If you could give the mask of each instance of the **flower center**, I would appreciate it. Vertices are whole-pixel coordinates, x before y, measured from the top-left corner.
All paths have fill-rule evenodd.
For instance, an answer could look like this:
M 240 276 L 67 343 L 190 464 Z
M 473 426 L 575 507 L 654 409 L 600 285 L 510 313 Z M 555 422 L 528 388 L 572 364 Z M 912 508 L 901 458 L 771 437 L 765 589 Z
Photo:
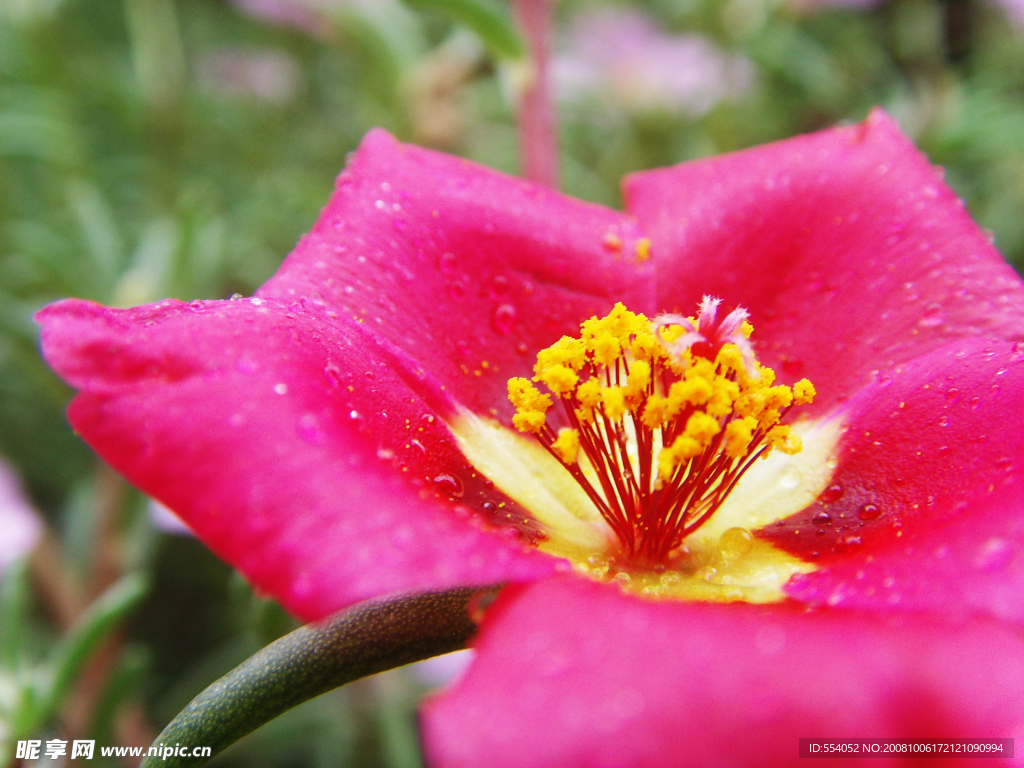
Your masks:
M 651 320 L 617 304 L 607 316 L 584 321 L 579 339 L 566 336 L 538 354 L 533 381 L 544 385 L 550 393 L 543 393 L 526 378 L 512 378 L 508 384 L 509 397 L 516 410 L 513 426 L 532 435 L 570 474 L 614 533 L 620 546 L 616 558 L 626 565 L 642 568 L 669 566 L 682 552 L 683 542 L 711 518 L 755 461 L 777 450 L 790 455 L 801 452 L 802 442 L 783 421 L 794 406 L 812 402 L 816 390 L 806 378 L 792 386 L 776 385 L 774 372 L 757 361 L 748 342 L 752 330 L 745 311 L 739 308 L 718 322 L 719 301 L 706 296 L 695 319 L 667 314 Z M 554 398 L 560 402 L 564 427 L 552 427 Z M 749 537 L 749 533 L 738 531 L 731 538 Z

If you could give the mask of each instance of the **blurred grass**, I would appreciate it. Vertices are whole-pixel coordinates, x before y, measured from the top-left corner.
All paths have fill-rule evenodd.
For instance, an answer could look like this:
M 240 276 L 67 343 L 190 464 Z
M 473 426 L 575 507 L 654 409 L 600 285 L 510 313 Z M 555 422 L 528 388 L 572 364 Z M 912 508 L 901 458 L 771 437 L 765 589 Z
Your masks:
M 69 294 L 125 306 L 172 296 L 188 300 L 250 293 L 271 274 L 327 201 L 334 177 L 367 129 L 379 124 L 406 140 L 425 142 L 513 173 L 516 168 L 514 121 L 508 98 L 507 68 L 489 56 L 487 46 L 437 11 L 444 3 L 352 2 L 301 6 L 291 24 L 257 17 L 224 0 L 127 0 L 100 4 L 82 0 L 12 0 L 0 6 L 0 452 L 19 469 L 69 559 L 69 572 L 81 580 L 97 565 L 95 461 L 66 425 L 62 412 L 71 393 L 39 360 L 33 311 Z M 756 72 L 752 87 L 737 99 L 720 101 L 699 117 L 672 109 L 618 109 L 605 99 L 582 98 L 560 106 L 565 191 L 586 199 L 620 205 L 619 179 L 626 172 L 728 151 L 862 118 L 875 103 L 887 108 L 931 157 L 1014 266 L 1024 265 L 1024 31 L 1013 27 L 998 7 L 983 0 L 892 0 L 867 9 L 810 6 L 776 0 L 649 0 L 635 3 L 670 33 L 702 33 L 724 51 L 748 59 Z M 126 702 L 143 701 L 145 718 L 157 729 L 206 684 L 291 625 L 278 608 L 259 600 L 197 542 L 154 533 L 140 496 L 128 492 L 112 510 L 122 569 L 145 572 L 152 587 L 111 664 L 91 728 L 108 739 Z M 423 687 L 400 672 L 386 681 L 362 683 L 312 702 L 266 727 L 219 758 L 220 765 L 415 765 L 414 707 Z M 25 643 L 52 646 L 62 632 L 38 599 L 29 612 Z M 610 4 L 565 0 L 558 5 L 563 29 L 573 17 Z M 498 32 L 489 50 L 515 50 Z

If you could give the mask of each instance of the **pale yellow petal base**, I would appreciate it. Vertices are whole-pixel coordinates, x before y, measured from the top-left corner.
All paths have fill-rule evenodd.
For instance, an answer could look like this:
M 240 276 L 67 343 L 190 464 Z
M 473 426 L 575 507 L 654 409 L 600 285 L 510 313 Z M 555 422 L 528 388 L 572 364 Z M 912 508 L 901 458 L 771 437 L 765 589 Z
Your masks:
M 568 559 L 579 572 L 599 580 L 618 582 L 625 590 L 652 598 L 722 602 L 772 603 L 784 599 L 783 586 L 793 575 L 815 571 L 815 566 L 747 534 L 805 509 L 830 483 L 842 426 L 838 417 L 797 422 L 792 429 L 803 441 L 803 451 L 792 456 L 776 452 L 757 462 L 743 477 L 714 517 L 686 541 L 667 570 L 633 569 L 617 563 L 618 539 L 570 473 L 536 441 L 466 410 L 448 424 L 466 458 L 504 493 L 531 512 L 549 537 L 538 545 L 544 552 Z

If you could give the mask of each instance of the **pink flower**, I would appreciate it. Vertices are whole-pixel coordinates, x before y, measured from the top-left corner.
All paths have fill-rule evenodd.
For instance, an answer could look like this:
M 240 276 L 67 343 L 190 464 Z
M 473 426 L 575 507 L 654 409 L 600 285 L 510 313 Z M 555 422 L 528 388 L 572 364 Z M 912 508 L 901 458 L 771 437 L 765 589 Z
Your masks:
M 425 749 L 432 764 L 444 766 L 675 766 L 796 764 L 798 737 L 1023 737 L 1024 724 L 1024 586 L 1021 398 L 1024 393 L 1024 287 L 931 167 L 883 112 L 862 123 L 626 179 L 627 214 L 586 204 L 452 157 L 400 144 L 380 130 L 367 135 L 314 229 L 252 300 L 160 303 L 123 311 L 69 299 L 40 312 L 46 359 L 80 392 L 68 411 L 77 432 L 131 481 L 181 515 L 205 542 L 298 616 L 313 620 L 363 599 L 397 592 L 510 582 L 483 620 L 473 664 L 451 689 L 428 702 L 423 715 Z M 648 574 L 628 585 L 583 575 L 609 564 L 549 555 L 553 541 L 592 547 L 584 513 L 557 515 L 565 486 L 512 429 L 507 379 L 531 375 L 535 353 L 618 301 L 647 314 L 692 312 L 704 294 L 750 311 L 753 350 L 789 384 L 806 375 L 819 391 L 798 429 L 805 450 L 759 462 L 695 539 L 692 552 L 715 567 Z M 696 595 L 706 602 L 659 599 L 666 593 Z
M 659 29 L 653 20 L 637 10 L 606 8 L 579 14 L 573 21 L 564 45 L 554 62 L 554 77 L 560 97 L 574 102 L 592 96 L 629 111 L 665 110 L 699 118 L 722 100 L 736 100 L 749 90 L 755 78 L 754 66 L 747 59 L 721 51 L 710 39 L 697 34 L 671 35 Z
M 13 470 L 4 460 L 0 459 L 0 577 L 16 560 L 29 554 L 37 543 L 42 532 L 42 524 L 37 512 L 25 495 L 20 483 Z

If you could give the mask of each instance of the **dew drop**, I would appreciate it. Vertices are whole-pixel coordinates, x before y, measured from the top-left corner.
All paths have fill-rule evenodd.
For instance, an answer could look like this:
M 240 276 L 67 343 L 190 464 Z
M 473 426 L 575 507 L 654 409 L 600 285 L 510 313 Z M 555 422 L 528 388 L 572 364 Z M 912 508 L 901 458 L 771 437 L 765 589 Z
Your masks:
M 493 293 L 496 297 L 507 294 L 509 290 L 509 281 L 504 275 L 495 275 L 491 280 L 491 288 Z
M 718 573 L 717 569 L 711 566 L 703 566 L 694 573 L 695 578 L 708 582 L 712 582 L 717 577 Z
M 842 485 L 838 484 L 832 484 L 822 492 L 820 497 L 823 502 L 828 503 L 833 503 L 841 499 L 844 493 L 844 489 Z
M 673 586 L 679 584 L 681 580 L 681 575 L 675 571 L 667 571 L 659 576 L 659 583 L 664 586 Z
M 456 257 L 451 253 L 443 253 L 439 258 L 439 269 L 444 274 L 452 274 L 456 270 L 457 264 Z
M 514 306 L 510 304 L 502 304 L 496 308 L 492 317 L 492 326 L 496 332 L 502 335 L 509 335 L 513 330 L 517 320 L 517 312 Z
M 723 555 L 727 557 L 736 557 L 741 556 L 750 551 L 753 545 L 753 538 L 751 533 L 747 529 L 740 527 L 735 527 L 727 530 L 720 536 L 719 546 Z
M 623 571 L 619 571 L 614 577 L 615 581 L 622 585 L 626 585 L 632 582 L 631 577 L 629 573 Z
M 193 312 L 200 313 L 204 311 L 204 302 L 196 300 L 188 303 L 188 309 Z
M 866 521 L 875 519 L 879 517 L 881 513 L 881 510 L 876 504 L 868 503 L 861 506 L 856 513 L 859 520 Z
M 305 442 L 311 445 L 316 446 L 323 444 L 325 438 L 316 415 L 311 413 L 306 413 L 297 422 L 296 429 L 298 436 Z
M 981 398 L 976 396 L 970 400 L 970 406 L 972 410 L 976 410 L 980 408 L 981 404 Z
M 360 413 L 354 409 L 349 412 L 349 418 L 353 420 L 359 420 L 361 417 Z
M 324 373 L 330 385 L 335 388 L 341 386 L 342 382 L 341 371 L 337 366 L 332 363 L 330 363 L 324 367 Z
M 980 549 L 974 561 L 975 567 L 981 572 L 993 572 L 1002 570 L 1007 567 L 1012 560 L 1014 555 L 1012 546 L 1008 540 L 1000 537 L 992 537 Z
M 463 495 L 464 491 L 464 487 L 462 481 L 454 475 L 448 474 L 440 474 L 433 478 L 433 483 L 436 489 L 443 495 L 452 500 L 460 499 Z
M 918 325 L 925 328 L 933 328 L 937 327 L 943 323 L 945 318 L 943 309 L 941 305 L 937 303 L 932 303 L 926 308 L 924 313 L 918 322 Z
M 795 489 L 801 484 L 803 477 L 799 468 L 794 464 L 787 464 L 782 470 L 778 477 L 778 482 L 781 487 L 787 489 Z
M 783 373 L 791 377 L 798 377 L 803 373 L 804 365 L 802 361 L 794 359 L 788 359 L 782 363 L 782 367 Z
M 946 400 L 950 405 L 954 405 L 960 401 L 961 397 L 961 393 L 959 389 L 955 387 L 951 387 L 951 388 L 947 390 L 945 394 Z
M 242 299 L 243 295 L 240 293 L 233 293 L 230 297 L 229 301 L 237 301 Z
M 525 342 L 521 342 L 517 345 L 516 350 L 517 354 L 524 356 L 528 354 L 528 347 Z
M 830 525 L 832 521 L 832 517 L 828 512 L 821 511 L 813 515 L 812 522 L 818 525 Z
M 481 506 L 484 511 L 490 513 L 494 513 L 497 509 L 497 505 L 492 501 L 484 501 Z

